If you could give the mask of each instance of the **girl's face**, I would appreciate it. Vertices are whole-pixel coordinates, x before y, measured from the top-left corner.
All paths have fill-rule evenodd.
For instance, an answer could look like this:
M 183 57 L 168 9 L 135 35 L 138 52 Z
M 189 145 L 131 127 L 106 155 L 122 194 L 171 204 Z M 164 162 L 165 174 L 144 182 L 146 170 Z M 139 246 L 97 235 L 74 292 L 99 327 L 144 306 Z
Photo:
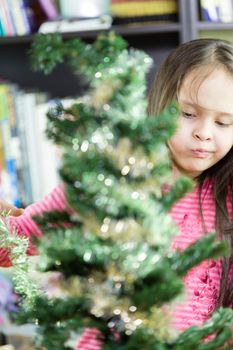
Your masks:
M 203 78 L 203 68 L 198 68 L 187 75 L 182 85 L 178 95 L 178 102 L 182 112 L 179 118 L 177 130 L 168 143 L 174 166 L 175 175 L 183 174 L 191 178 L 194 178 L 215 164 L 226 155 L 233 145 L 233 77 L 221 67 L 214 70 L 205 78 Z

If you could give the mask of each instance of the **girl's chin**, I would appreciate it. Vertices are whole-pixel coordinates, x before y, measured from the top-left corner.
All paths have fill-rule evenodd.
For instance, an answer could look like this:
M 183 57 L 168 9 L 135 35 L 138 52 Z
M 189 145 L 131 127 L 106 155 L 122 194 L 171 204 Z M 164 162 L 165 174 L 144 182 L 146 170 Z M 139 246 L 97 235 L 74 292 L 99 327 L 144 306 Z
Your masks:
M 175 178 L 179 178 L 181 176 L 186 176 L 190 178 L 190 179 L 194 179 L 200 175 L 203 171 L 207 169 L 206 167 L 201 168 L 199 167 L 183 167 L 175 165 L 173 167 L 173 174 Z

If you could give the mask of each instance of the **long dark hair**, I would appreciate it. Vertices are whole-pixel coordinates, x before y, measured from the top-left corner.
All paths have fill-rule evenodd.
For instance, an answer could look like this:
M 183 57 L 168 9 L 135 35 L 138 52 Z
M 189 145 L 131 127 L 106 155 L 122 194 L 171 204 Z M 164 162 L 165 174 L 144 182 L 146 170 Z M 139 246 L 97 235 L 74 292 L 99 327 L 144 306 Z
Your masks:
M 148 107 L 149 115 L 154 116 L 159 114 L 172 100 L 176 100 L 182 84 L 185 78 L 189 73 L 197 68 L 204 68 L 205 74 L 204 78 L 208 76 L 212 71 L 218 67 L 222 67 L 233 77 L 233 45 L 228 41 L 217 39 L 197 39 L 181 45 L 175 49 L 170 53 L 157 72 L 154 83 L 149 94 L 149 103 Z M 233 212 L 233 173 L 233 147 L 217 164 L 216 164 L 202 173 L 197 179 L 200 188 L 199 200 L 200 212 L 202 212 L 202 206 L 201 202 L 203 183 L 211 179 L 213 183 L 213 195 L 216 207 L 216 229 L 221 240 L 227 241 L 230 245 L 231 253 L 230 257 L 223 257 L 221 282 L 220 287 L 219 298 L 216 307 L 223 306 L 228 306 L 232 304 L 233 296 L 233 277 L 230 270 L 233 254 Z M 206 226 L 202 215 L 203 227 L 204 229 Z

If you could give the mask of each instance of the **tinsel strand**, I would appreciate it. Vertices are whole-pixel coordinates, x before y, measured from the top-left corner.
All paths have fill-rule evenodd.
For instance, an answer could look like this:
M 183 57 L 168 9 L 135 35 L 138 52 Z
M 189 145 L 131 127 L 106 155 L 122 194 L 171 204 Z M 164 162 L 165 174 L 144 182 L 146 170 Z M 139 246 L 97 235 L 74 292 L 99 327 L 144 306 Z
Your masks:
M 9 253 L 9 257 L 14 268 L 13 271 L 13 280 L 16 292 L 24 296 L 28 304 L 32 304 L 35 298 L 38 294 L 38 289 L 33 281 L 28 277 L 29 260 L 27 254 L 27 250 L 29 242 L 29 238 L 22 235 L 18 236 L 16 232 L 10 232 L 4 219 L 5 216 L 8 216 L 4 213 L 2 213 L 0 219 L 0 248 L 8 249 Z

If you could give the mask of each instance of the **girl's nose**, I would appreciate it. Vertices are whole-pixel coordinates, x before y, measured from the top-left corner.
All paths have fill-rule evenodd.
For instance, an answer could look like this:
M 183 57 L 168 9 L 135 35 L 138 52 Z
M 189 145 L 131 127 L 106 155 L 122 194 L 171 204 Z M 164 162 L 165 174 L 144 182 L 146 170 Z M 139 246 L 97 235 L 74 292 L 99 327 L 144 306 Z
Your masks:
M 213 137 L 211 127 L 209 124 L 210 123 L 202 123 L 196 127 L 193 132 L 193 134 L 194 138 L 200 141 L 208 141 L 212 140 Z

